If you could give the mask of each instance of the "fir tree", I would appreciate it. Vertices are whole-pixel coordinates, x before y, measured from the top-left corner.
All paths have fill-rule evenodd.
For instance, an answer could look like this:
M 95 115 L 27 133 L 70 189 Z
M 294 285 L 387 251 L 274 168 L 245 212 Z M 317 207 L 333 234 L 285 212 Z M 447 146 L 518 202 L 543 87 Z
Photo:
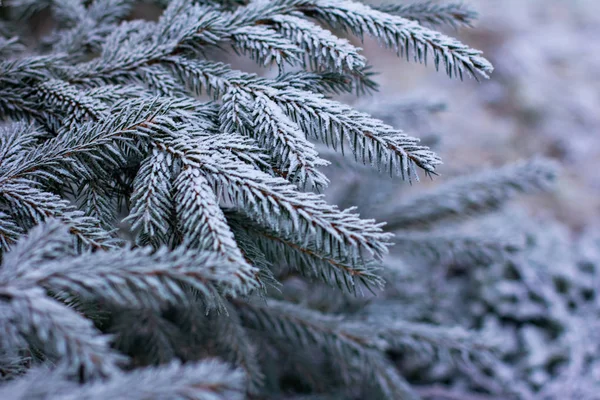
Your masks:
M 321 196 L 331 181 L 322 168 L 330 164 L 348 166 L 347 154 L 373 171 L 415 181 L 422 175 L 435 175 L 440 159 L 429 147 L 392 126 L 331 98 L 343 92 L 369 93 L 377 88 L 362 50 L 338 35 L 371 36 L 400 56 L 441 67 L 451 77 L 486 78 L 493 69 L 480 52 L 427 26 L 470 24 L 475 14 L 462 5 L 417 4 L 369 6 L 349 0 L 214 0 L 151 2 L 161 13 L 157 20 L 132 19 L 137 2 L 126 0 L 6 0 L 1 9 L 0 70 L 0 230 L 2 262 L 0 269 L 0 371 L 7 382 L 0 387 L 0 397 L 19 399 L 107 398 L 214 399 L 305 397 L 417 399 L 428 394 L 419 384 L 444 380 L 450 364 L 465 380 L 467 390 L 507 396 L 525 393 L 505 374 L 495 374 L 504 363 L 493 345 L 469 331 L 437 318 L 408 315 L 415 310 L 396 297 L 417 299 L 418 293 L 392 293 L 399 287 L 425 288 L 406 280 L 401 266 L 489 264 L 510 258 L 519 245 L 482 235 L 444 230 L 446 221 L 496 210 L 513 195 L 548 185 L 555 173 L 547 162 L 536 161 L 470 177 L 403 204 L 377 218 L 390 224 L 360 217 L 353 207 L 343 209 Z M 216 60 L 215 53 L 230 49 L 278 72 L 274 79 L 244 72 Z M 33 21 L 44 16 L 54 22 L 49 33 L 36 31 Z M 396 263 L 385 257 L 392 242 L 404 255 Z M 387 290 L 377 299 L 355 295 L 381 291 L 386 278 Z

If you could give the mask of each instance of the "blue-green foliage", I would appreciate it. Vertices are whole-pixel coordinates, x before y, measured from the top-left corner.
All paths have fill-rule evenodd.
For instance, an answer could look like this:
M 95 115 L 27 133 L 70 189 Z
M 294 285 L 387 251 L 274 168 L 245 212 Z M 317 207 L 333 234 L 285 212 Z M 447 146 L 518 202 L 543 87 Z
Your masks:
M 453 367 L 464 389 L 508 396 L 520 392 L 508 376 L 489 372 L 502 370 L 497 347 L 461 326 L 458 320 L 423 317 L 430 300 L 418 297 L 422 287 L 418 269 L 453 263 L 462 267 L 505 262 L 522 249 L 520 243 L 467 230 L 461 232 L 444 229 L 443 222 L 499 209 L 513 195 L 546 186 L 553 178 L 553 167 L 545 162 L 525 163 L 465 179 L 380 214 L 390 225 L 362 218 L 353 207 L 342 209 L 319 194 L 340 175 L 327 176 L 322 169 L 345 154 L 374 171 L 415 182 L 420 172 L 434 176 L 441 161 L 436 153 L 399 129 L 331 98 L 332 94 L 370 92 L 377 88 L 362 50 L 340 34 L 370 35 L 399 55 L 443 68 L 450 77 L 486 77 L 493 69 L 480 52 L 422 24 L 469 25 L 476 15 L 465 6 L 428 3 L 371 7 L 350 0 L 153 1 L 142 4 L 132 0 L 6 0 L 0 11 L 0 316 L 0 377 L 0 398 L 29 399 L 105 398 L 208 399 L 276 398 L 306 394 L 351 398 L 418 399 L 423 391 L 413 384 L 429 384 Z M 273 79 L 251 74 L 213 60 L 215 53 L 231 49 L 279 72 Z M 344 196 L 339 203 L 363 202 L 376 192 Z M 135 19 L 141 7 L 156 11 L 159 18 Z M 392 263 L 386 256 L 393 242 L 403 256 Z M 362 293 L 382 294 L 379 299 L 355 296 Z M 35 24 L 46 17 L 48 27 Z

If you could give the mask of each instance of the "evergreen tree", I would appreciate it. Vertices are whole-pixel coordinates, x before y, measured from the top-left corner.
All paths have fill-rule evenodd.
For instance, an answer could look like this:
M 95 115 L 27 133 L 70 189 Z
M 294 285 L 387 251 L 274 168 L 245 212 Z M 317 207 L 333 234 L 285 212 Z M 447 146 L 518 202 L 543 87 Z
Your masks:
M 134 399 L 353 398 L 414 399 L 431 396 L 425 385 L 453 382 L 467 392 L 520 397 L 532 388 L 517 386 L 498 347 L 465 328 L 429 298 L 423 298 L 432 265 L 443 266 L 448 274 L 462 274 L 466 266 L 507 265 L 520 244 L 469 230 L 445 229 L 448 221 L 497 210 L 515 194 L 547 186 L 554 177 L 554 166 L 544 161 L 527 162 L 459 180 L 373 217 L 390 224 L 362 218 L 352 206 L 371 197 L 346 192 L 362 185 L 343 185 L 340 201 L 326 201 L 321 193 L 331 183 L 323 168 L 354 168 L 342 153 L 371 168 L 360 173 L 374 184 L 373 171 L 415 182 L 420 174 L 435 175 L 440 159 L 430 148 L 392 126 L 331 98 L 343 92 L 369 93 L 376 89 L 366 58 L 341 34 L 370 35 L 399 55 L 425 64 L 429 57 L 451 77 L 486 78 L 493 68 L 479 52 L 427 26 L 443 24 L 469 26 L 475 14 L 462 5 L 429 3 L 371 6 L 348 0 L 185 0 L 149 2 L 144 5 L 161 11 L 157 20 L 133 18 L 138 2 L 130 0 L 4 0 L 0 23 L 0 231 L 2 263 L 0 270 L 0 376 L 0 398 L 23 399 L 113 398 Z M 238 70 L 214 59 L 230 48 L 266 67 L 277 66 L 278 74 L 271 79 Z M 340 172 L 331 171 L 332 187 L 342 181 Z M 394 242 L 401 257 L 385 257 Z M 381 197 L 390 192 L 383 183 L 375 189 Z M 38 21 L 52 22 L 43 30 Z

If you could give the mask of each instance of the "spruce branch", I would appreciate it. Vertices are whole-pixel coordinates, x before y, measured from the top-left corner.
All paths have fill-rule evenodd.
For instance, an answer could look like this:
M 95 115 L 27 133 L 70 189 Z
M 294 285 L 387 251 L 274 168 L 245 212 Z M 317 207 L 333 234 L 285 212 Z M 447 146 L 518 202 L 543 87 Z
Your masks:
M 313 72 L 299 71 L 297 72 L 288 72 L 279 75 L 276 80 L 277 82 L 296 89 L 306 91 L 313 91 L 339 94 L 348 92 L 352 92 L 353 88 L 351 83 L 347 77 L 342 73 L 320 72 Z M 377 86 L 372 80 L 369 84 L 373 87 Z
M 0 57 L 7 57 L 15 55 L 24 51 L 25 47 L 20 41 L 19 37 L 16 36 L 12 37 L 0 37 Z
M 122 144 L 133 139 L 139 140 L 152 131 L 147 128 L 160 113 L 165 111 L 164 105 L 157 105 L 153 102 L 133 100 L 118 103 L 109 110 L 115 112 L 114 116 L 104 118 L 102 122 L 91 121 L 68 128 L 64 127 L 58 132 L 57 136 L 36 147 L 27 144 L 21 152 L 19 147 L 5 152 L 5 156 L 0 162 L 0 191 L 3 195 L 2 201 L 19 224 L 27 228 L 53 217 L 61 219 L 71 226 L 72 231 L 84 244 L 97 248 L 109 248 L 115 245 L 112 233 L 103 229 L 101 222 L 90 215 L 86 216 L 67 201 L 59 196 L 43 190 L 42 184 L 73 182 L 76 176 L 91 181 L 96 180 L 98 175 L 104 176 L 107 167 L 117 168 L 125 164 L 127 147 Z M 33 134 L 25 132 L 24 138 L 28 138 Z M 8 135 L 6 144 L 13 143 Z M 99 164 L 94 160 L 102 160 L 104 164 Z
M 53 67 L 56 62 L 60 60 L 59 56 L 52 55 L 50 56 L 33 56 L 18 58 L 13 59 L 15 60 L 2 60 L 0 63 L 0 83 L 2 83 L 2 88 L 5 85 L 19 85 L 21 81 L 27 79 L 40 80 L 45 79 L 49 69 Z
M 419 140 L 409 136 L 384 123 L 341 103 L 326 99 L 321 95 L 289 89 L 284 90 L 272 97 L 305 132 L 308 136 L 318 139 L 335 150 L 339 147 L 343 154 L 346 145 L 350 148 L 355 158 L 366 164 L 372 164 L 380 169 L 399 176 L 406 180 L 418 179 L 415 166 L 424 170 L 426 174 L 433 174 L 437 165 L 441 163 L 440 158 L 427 147 L 418 144 Z
M 19 364 L 30 352 L 37 362 L 55 367 L 2 387 L 0 394 L 18 398 L 144 398 L 235 399 L 248 395 L 268 398 L 275 391 L 297 390 L 286 374 L 304 372 L 298 385 L 308 384 L 315 392 L 329 390 L 347 396 L 418 399 L 403 365 L 398 368 L 389 356 L 398 351 L 423 366 L 423 380 L 456 359 L 466 369 L 488 350 L 469 333 L 372 315 L 374 310 L 409 306 L 393 315 L 424 317 L 405 299 L 427 292 L 419 287 L 381 306 L 375 298 L 358 300 L 351 296 L 364 287 L 378 290 L 383 284 L 376 267 L 388 250 L 392 235 L 373 219 L 362 219 L 354 209 L 332 205 L 316 192 L 331 183 L 319 168 L 326 165 L 313 142 L 320 141 L 335 151 L 351 151 L 355 159 L 408 180 L 417 179 L 418 168 L 433 176 L 441 161 L 435 153 L 398 129 L 326 96 L 331 94 L 369 91 L 376 87 L 362 51 L 328 27 L 373 36 L 386 46 L 422 62 L 432 55 L 437 66 L 443 63 L 450 75 L 486 76 L 492 69 L 480 52 L 417 23 L 467 24 L 472 15 L 458 6 L 412 5 L 388 13 L 348 0 L 150 0 L 150 8 L 162 14 L 157 18 L 136 18 L 138 2 L 131 0 L 12 0 L 2 18 L 13 24 L 40 11 L 52 16 L 52 33 L 31 39 L 24 29 L 0 29 L 0 120 L 16 120 L 0 130 L 0 372 L 20 373 Z M 453 256 L 482 262 L 494 246 L 466 236 L 408 231 L 396 241 L 426 263 Z M 232 49 L 264 66 L 277 66 L 280 74 L 268 79 L 211 60 L 214 51 Z M 480 374 L 473 385 L 497 392 L 492 379 Z M 449 213 L 422 212 L 423 219 L 444 221 Z M 298 350 L 319 352 L 317 359 L 298 354 Z M 206 359 L 219 355 L 229 366 Z M 153 363 L 165 366 L 130 371 Z M 25 51 L 19 44 L 36 43 Z M 407 278 L 392 289 L 400 291 Z M 213 100 L 202 104 L 204 93 Z
M 214 306 L 218 305 L 218 286 L 234 291 L 239 285 L 234 275 L 227 277 L 228 266 L 216 256 L 209 253 L 202 255 L 196 252 L 179 249 L 170 253 L 165 248 L 154 251 L 146 248 L 131 250 L 127 249 L 89 255 L 83 255 L 60 263 L 46 263 L 35 279 L 35 284 L 45 287 L 50 290 L 72 292 L 81 298 L 100 299 L 122 306 L 137 307 L 156 307 L 163 303 L 185 302 L 186 296 L 183 286 L 188 285 L 201 293 L 209 305 Z M 28 275 L 22 279 L 31 279 Z
M 154 150 L 152 154 L 144 160 L 134 180 L 134 189 L 131 198 L 131 208 L 128 217 L 123 221 L 130 222 L 132 230 L 142 228 L 142 233 L 156 238 L 165 242 L 171 227 L 170 219 L 172 212 L 173 197 L 172 192 L 172 173 L 171 168 L 172 161 L 170 155 Z
M 31 149 L 44 134 L 35 125 L 21 122 L 14 122 L 1 127 L 0 128 L 0 163 L 4 165 L 7 164 L 12 164 L 18 161 L 21 153 Z
M 103 229 L 99 221 L 92 217 L 86 216 L 67 201 L 57 195 L 38 189 L 36 182 L 22 179 L 12 182 L 0 185 L 1 204 L 8 208 L 8 212 L 21 227 L 28 228 L 53 218 L 60 219 L 70 227 L 71 233 L 77 237 L 84 245 L 93 248 L 113 248 L 119 243 L 110 232 Z
M 436 263 L 451 263 L 455 265 L 485 265 L 507 259 L 512 255 L 522 249 L 522 243 L 513 237 L 504 237 L 496 235 L 486 236 L 475 234 L 462 234 L 457 232 L 435 231 L 430 232 L 412 231 L 398 231 L 394 238 L 394 250 L 406 257 Z
M 63 81 L 57 80 L 50 80 L 40 83 L 35 89 L 38 93 L 38 97 L 39 101 L 43 102 L 48 106 L 58 110 L 65 115 L 70 115 L 70 118 L 84 121 L 89 119 L 93 120 L 97 120 L 104 116 L 108 108 L 106 104 L 92 97 L 86 96 L 75 87 Z
M 87 6 L 87 16 L 100 24 L 107 25 L 119 22 L 128 16 L 135 4 L 135 0 L 96 0 Z
M 204 4 L 216 6 L 228 11 L 233 11 L 240 6 L 248 5 L 249 0 L 200 0 L 199 3 Z
M 251 262 L 255 267 L 259 268 L 259 280 L 261 284 L 261 290 L 266 291 L 270 288 L 278 290 L 281 284 L 275 277 L 272 268 L 273 267 L 271 261 L 267 259 L 265 255 L 258 247 L 247 233 L 241 230 L 236 230 L 234 225 L 229 221 L 231 211 L 224 210 L 230 226 L 233 232 L 237 243 L 245 258 Z
M 418 399 L 418 397 L 388 361 L 382 357 L 378 350 L 384 345 L 378 338 L 367 335 L 360 335 L 353 331 L 347 331 L 342 328 L 340 318 L 327 316 L 295 306 L 281 302 L 269 301 L 268 306 L 264 306 L 236 301 L 235 305 L 242 319 L 243 324 L 250 329 L 258 330 L 276 340 L 288 341 L 292 340 L 295 347 L 308 348 L 315 346 L 332 358 L 331 362 L 335 365 L 341 378 L 350 384 L 360 381 L 367 385 L 374 386 L 389 398 L 399 398 Z
M 281 268 L 286 265 L 300 272 L 310 278 L 316 278 L 330 285 L 355 294 L 361 285 L 369 289 L 379 289 L 383 287 L 383 282 L 376 272 L 378 268 L 374 262 L 350 257 L 343 258 L 322 251 L 313 243 L 306 244 L 290 236 L 273 231 L 257 222 L 244 217 L 242 214 L 229 211 L 226 216 L 236 236 L 242 234 L 255 244 L 263 256 L 270 260 L 277 260 L 276 267 Z
M 421 386 L 416 388 L 417 393 L 424 399 L 449 400 L 500 400 L 502 397 L 485 395 L 474 393 L 466 393 L 462 391 L 451 389 L 441 385 L 433 385 L 431 386 Z
M 32 371 L 24 377 L 0 388 L 0 397 L 17 400 L 68 399 L 97 400 L 110 398 L 117 400 L 149 400 L 172 399 L 201 400 L 241 400 L 245 398 L 244 391 L 245 377 L 239 369 L 233 369 L 220 361 L 207 359 L 197 363 L 182 364 L 178 362 L 172 362 L 166 365 L 145 368 L 114 376 L 110 379 L 81 386 L 65 380 L 60 369 L 56 372 L 49 373 L 41 367 Z
M 335 36 L 330 32 L 307 20 L 291 15 L 278 15 L 272 19 L 277 30 L 285 37 L 292 41 L 304 51 L 304 64 L 314 70 L 321 70 L 326 69 L 339 72 L 346 71 L 351 74 L 355 71 L 360 71 L 366 67 L 366 59 L 360 53 L 361 48 L 356 48 L 349 43 L 346 39 L 341 39 Z
M 373 316 L 364 320 L 355 322 L 350 321 L 343 324 L 343 328 L 350 332 L 355 330 L 360 331 L 367 329 L 370 334 L 385 342 L 385 348 L 389 351 L 396 351 L 402 353 L 409 351 L 417 353 L 421 356 L 428 355 L 437 358 L 450 358 L 471 365 L 475 359 L 494 362 L 494 347 L 493 343 L 486 342 L 477 335 L 460 327 L 442 327 L 393 319 L 379 316 Z
M 75 203 L 79 209 L 83 211 L 86 216 L 97 220 L 103 229 L 109 231 L 118 218 L 118 199 L 116 193 L 118 190 L 111 185 L 107 188 L 100 182 L 96 180 L 87 180 L 75 188 Z
M 61 23 L 45 41 L 55 52 L 67 54 L 70 60 L 77 61 L 83 61 L 91 54 L 96 53 L 100 50 L 105 39 L 116 27 L 118 23 L 130 14 L 135 2 L 132 0 L 96 0 L 88 4 L 84 4 L 80 1 L 52 1 L 51 7 L 55 18 Z
M 273 30 L 263 26 L 245 26 L 235 30 L 231 37 L 234 50 L 239 54 L 249 55 L 249 57 L 264 66 L 270 65 L 273 61 L 282 69 L 285 62 L 293 65 L 299 61 L 303 51 L 290 40 Z
M 118 363 L 122 362 L 123 358 L 112 351 L 109 346 L 108 337 L 102 335 L 96 329 L 91 322 L 69 308 L 50 298 L 40 289 L 23 287 L 17 282 L 6 281 L 6 276 L 2 276 L 2 284 L 0 284 L 0 330 L 2 334 L 1 345 L 8 348 L 19 347 L 28 344 L 42 349 L 47 356 L 56 359 L 62 359 L 67 365 L 68 373 L 86 380 L 93 377 L 108 376 L 114 373 Z M 1 269 L 0 274 L 5 275 Z
M 426 62 L 430 53 L 433 58 L 436 70 L 442 62 L 448 75 L 462 78 L 465 72 L 475 78 L 479 76 L 486 78 L 493 68 L 489 62 L 482 56 L 480 51 L 472 49 L 455 39 L 421 26 L 417 22 L 376 10 L 361 3 L 347 0 L 299 0 L 296 7 L 307 14 L 332 25 L 347 29 L 360 37 L 367 33 L 377 39 L 385 46 L 396 50 L 399 55 L 405 55 L 409 60 L 411 51 L 415 62 Z
M 473 22 L 477 19 L 478 14 L 463 3 L 447 3 L 441 4 L 428 0 L 405 4 L 382 4 L 373 7 L 376 9 L 385 13 L 399 16 L 408 19 L 417 21 L 420 24 L 426 24 L 435 26 L 440 25 L 448 25 L 454 28 L 461 26 L 471 27 Z
M 329 181 L 317 168 L 327 165 L 325 161 L 319 158 L 314 145 L 306 140 L 304 134 L 295 123 L 290 120 L 274 102 L 263 95 L 259 95 L 256 101 L 256 107 L 252 117 L 254 124 L 254 130 L 258 144 L 264 148 L 269 148 L 276 155 L 278 167 L 284 177 L 291 182 L 296 183 L 304 187 L 325 188 Z
M 264 79 L 229 69 L 226 65 L 192 60 L 175 57 L 166 60 L 182 80 L 197 93 L 206 92 L 215 96 L 224 96 L 224 104 L 221 110 L 221 128 L 225 131 L 235 131 L 240 126 L 244 126 L 253 108 L 253 99 L 258 93 L 273 102 L 285 112 L 294 122 L 300 126 L 307 136 L 320 140 L 335 149 L 340 148 L 343 153 L 345 145 L 351 148 L 356 158 L 365 163 L 372 163 L 381 168 L 409 180 L 416 176 L 415 166 L 422 168 L 427 173 L 434 173 L 436 165 L 440 164 L 439 157 L 425 146 L 420 146 L 417 139 L 408 136 L 388 125 L 341 103 L 324 98 L 322 95 L 288 87 L 281 83 L 274 83 Z
M 499 363 L 495 357 L 493 344 L 487 343 L 476 335 L 458 327 L 452 328 L 421 324 L 373 315 L 366 319 L 355 319 L 330 316 L 307 310 L 301 307 L 282 302 L 269 302 L 268 306 L 240 305 L 243 318 L 248 327 L 266 332 L 275 339 L 288 340 L 292 339 L 295 346 L 311 347 L 315 346 L 326 353 L 347 383 L 356 382 L 366 378 L 384 393 L 385 398 L 403 398 L 410 395 L 414 398 L 418 398 L 408 384 L 381 354 L 385 352 L 397 352 L 404 355 L 413 354 L 417 357 L 427 357 L 428 363 L 434 363 L 438 359 L 451 360 L 466 370 L 472 370 L 478 365 L 493 366 Z M 247 307 L 255 308 L 249 315 Z M 264 309 L 264 315 L 258 313 Z
M 14 379 L 24 374 L 27 370 L 31 362 L 31 358 L 27 356 L 21 355 L 19 351 L 15 349 L 8 350 L 3 348 L 0 352 L 0 384 Z
M 12 245 L 16 242 L 20 235 L 24 233 L 22 229 L 14 218 L 4 212 L 0 212 L 0 245 L 2 249 L 10 249 Z
M 146 86 L 150 90 L 155 93 L 168 97 L 180 96 L 185 93 L 184 89 L 180 84 L 169 72 L 165 66 L 158 64 L 140 67 L 138 70 L 140 77 L 140 83 Z
M 49 113 L 40 112 L 35 102 L 22 96 L 22 91 L 18 90 L 7 85 L 0 89 L 0 116 L 3 119 L 10 119 L 27 122 L 47 119 Z
M 227 311 L 227 315 L 216 315 L 211 319 L 212 324 L 213 334 L 217 341 L 216 347 L 223 353 L 228 355 L 224 359 L 230 362 L 234 365 L 240 366 L 246 374 L 246 381 L 249 394 L 259 394 L 264 383 L 264 376 L 259 363 L 259 355 L 256 347 L 247 331 L 242 325 L 241 320 L 235 309 L 230 304 L 226 304 Z
M 235 265 L 239 265 L 239 270 L 235 272 L 235 276 L 241 280 L 256 285 L 256 278 L 258 270 L 250 265 L 243 256 L 228 225 L 224 215 L 219 205 L 213 188 L 200 169 L 196 169 L 192 167 L 185 167 L 174 184 L 176 193 L 175 200 L 182 233 L 188 246 L 205 250 L 218 252 Z
M 243 54 L 248 54 L 259 63 L 266 64 L 274 61 L 281 66 L 283 62 L 299 60 L 301 49 L 266 26 L 255 24 L 256 18 L 240 17 L 244 14 L 223 12 L 217 8 L 198 5 L 183 0 L 171 2 L 156 24 L 134 22 L 121 24 L 106 40 L 100 57 L 89 62 L 80 64 L 77 69 L 69 70 L 70 82 L 84 82 L 97 79 L 106 80 L 129 76 L 139 68 L 161 62 L 163 58 L 173 55 L 181 51 L 202 51 L 202 47 L 218 45 L 223 42 L 230 42 L 235 50 Z
M 501 207 L 517 194 L 550 189 L 556 177 L 557 169 L 555 163 L 542 159 L 535 159 L 481 172 L 474 175 L 456 179 L 441 186 L 428 193 L 413 198 L 387 211 L 383 219 L 388 221 L 387 229 L 392 230 L 429 226 L 435 223 L 467 216 L 495 211 Z
M 195 139 L 200 141 L 202 146 L 206 148 L 208 152 L 216 152 L 224 156 L 233 156 L 239 161 L 247 164 L 258 170 L 267 171 L 273 171 L 272 159 L 263 148 L 259 146 L 255 140 L 237 133 L 228 133 L 222 134 L 219 131 L 216 135 L 197 137 Z
M 208 305 L 219 306 L 221 292 L 231 294 L 246 290 L 247 278 L 237 271 L 237 266 L 228 263 L 214 253 L 190 250 L 183 247 L 170 251 L 163 247 L 157 250 L 147 248 L 127 249 L 72 255 L 68 252 L 59 252 L 51 257 L 45 256 L 47 252 L 57 252 L 57 248 L 65 247 L 64 233 L 54 226 L 55 222 L 50 221 L 49 225 L 37 228 L 23 244 L 27 250 L 35 248 L 34 243 L 45 246 L 42 256 L 35 257 L 34 252 L 15 249 L 17 256 L 8 255 L 3 269 L 5 276 L 12 276 L 15 284 L 20 283 L 26 287 L 42 287 L 56 293 L 60 292 L 71 293 L 83 299 L 100 299 L 116 305 L 138 307 L 157 307 L 165 303 L 179 303 L 187 301 L 185 286 L 195 289 L 204 298 Z M 32 267 L 24 269 L 19 266 L 18 259 L 31 255 L 34 262 Z M 58 236 L 57 240 L 49 240 L 39 232 Z
M 277 230 L 289 233 L 303 240 L 314 239 L 317 246 L 329 252 L 340 252 L 342 248 L 350 250 L 351 254 L 363 249 L 376 256 L 382 256 L 387 250 L 386 243 L 389 237 L 381 231 L 381 225 L 371 220 L 362 220 L 350 209 L 341 211 L 325 202 L 322 197 L 310 192 L 300 192 L 286 180 L 268 175 L 230 157 L 211 155 L 206 154 L 186 144 L 170 141 L 156 144 L 157 148 L 171 153 L 175 157 L 180 158 L 184 164 L 204 171 L 208 180 L 217 188 L 219 194 L 226 200 L 240 207 L 246 208 Z
M 3 270 L 5 275 L 10 273 L 15 279 L 23 273 L 27 273 L 30 270 L 34 270 L 46 262 L 50 262 L 58 260 L 63 256 L 67 256 L 71 257 L 76 255 L 73 237 L 69 234 L 67 226 L 55 219 L 51 219 L 41 226 L 32 229 L 27 232 L 26 238 L 21 238 L 17 245 L 9 252 L 3 255 Z
M 60 182 L 62 177 L 69 177 L 82 174 L 86 177 L 94 178 L 94 174 L 89 172 L 89 164 L 76 157 L 83 156 L 93 158 L 100 158 L 117 166 L 123 162 L 123 155 L 116 142 L 129 140 L 133 137 L 144 137 L 143 129 L 157 116 L 164 112 L 167 108 L 162 105 L 157 106 L 153 100 L 147 101 L 134 100 L 117 104 L 107 112 L 112 115 L 98 123 L 90 122 L 78 125 L 71 128 L 66 127 L 60 130 L 55 138 L 46 141 L 42 145 L 22 153 L 20 163 L 3 163 L 0 167 L 0 185 L 22 178 L 49 180 Z
M 129 356 L 131 360 L 130 367 L 141 367 L 164 364 L 178 358 L 185 360 L 182 356 L 187 341 L 182 328 L 174 322 L 163 317 L 160 312 L 151 308 L 131 309 L 115 308 L 111 316 L 111 324 L 106 333 L 114 336 L 113 346 L 120 352 Z M 132 321 L 137 321 L 133 325 Z

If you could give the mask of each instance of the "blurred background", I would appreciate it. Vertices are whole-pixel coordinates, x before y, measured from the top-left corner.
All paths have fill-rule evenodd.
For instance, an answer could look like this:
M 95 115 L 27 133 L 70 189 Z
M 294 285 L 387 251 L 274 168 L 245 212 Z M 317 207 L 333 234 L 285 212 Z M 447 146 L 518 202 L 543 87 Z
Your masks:
M 399 60 L 394 53 L 380 48 L 375 41 L 353 42 L 364 47 L 364 54 L 380 74 L 375 78 L 380 84 L 380 91 L 371 98 L 362 100 L 363 108 L 375 110 L 395 104 L 429 104 L 436 111 L 436 101 L 445 104 L 445 110 L 420 119 L 411 126 L 397 126 L 416 136 L 439 141 L 435 146 L 445 163 L 439 169 L 441 176 L 434 181 L 443 181 L 452 176 L 476 171 L 485 166 L 491 166 L 537 155 L 547 156 L 557 160 L 563 166 L 558 189 L 551 195 L 545 194 L 528 200 L 531 212 L 550 214 L 568 225 L 574 234 L 598 226 L 600 207 L 600 69 L 600 2 L 595 0 L 470 0 L 465 3 L 480 14 L 473 28 L 448 28 L 444 31 L 474 48 L 482 50 L 496 68 L 490 79 L 478 83 L 474 79 L 451 80 L 442 72 L 437 73 L 432 65 L 426 66 Z M 420 184 L 411 189 L 418 192 Z

